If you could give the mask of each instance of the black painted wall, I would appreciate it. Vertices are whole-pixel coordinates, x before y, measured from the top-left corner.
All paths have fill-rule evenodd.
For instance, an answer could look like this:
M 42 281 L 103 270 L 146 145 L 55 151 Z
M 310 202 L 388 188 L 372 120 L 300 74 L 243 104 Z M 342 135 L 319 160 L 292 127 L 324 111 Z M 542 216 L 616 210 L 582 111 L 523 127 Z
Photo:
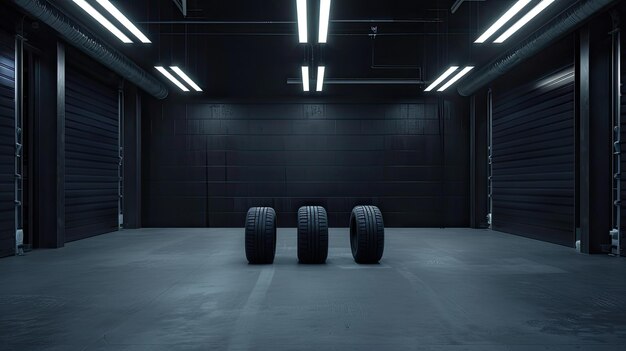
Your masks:
M 15 40 L 12 35 L 0 28 L 0 257 L 11 255 L 15 254 L 15 180 L 14 176 L 15 172 Z
M 247 209 L 253 206 L 272 206 L 278 211 L 279 226 L 295 226 L 296 211 L 300 206 L 316 204 L 327 208 L 331 226 L 348 226 L 350 211 L 354 205 L 373 204 L 381 207 L 387 226 L 469 226 L 468 172 L 469 156 L 468 102 L 456 103 L 432 100 L 407 103 L 331 103 L 309 104 L 302 103 L 242 104 L 152 102 L 143 108 L 143 225 L 147 227 L 242 227 Z

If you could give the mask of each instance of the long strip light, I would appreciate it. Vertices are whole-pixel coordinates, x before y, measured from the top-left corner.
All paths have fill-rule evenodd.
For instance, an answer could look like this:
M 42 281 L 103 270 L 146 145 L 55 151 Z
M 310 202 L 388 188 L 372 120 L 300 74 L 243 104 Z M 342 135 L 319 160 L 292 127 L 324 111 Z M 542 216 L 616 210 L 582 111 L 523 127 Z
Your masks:
M 493 42 L 496 43 L 501 43 L 503 42 L 516 32 L 522 27 L 530 21 L 551 4 L 556 0 L 542 0 L 541 2 L 525 15 L 517 22 Z
M 73 0 L 74 2 L 103 26 L 107 29 L 124 43 L 132 43 L 132 40 L 123 33 L 101 14 L 88 3 L 84 0 Z
M 307 0 L 297 0 L 297 13 L 298 21 L 299 43 L 308 43 L 308 35 L 307 12 Z
M 184 72 L 178 67 L 176 66 L 170 66 L 171 69 L 190 86 L 196 91 L 198 92 L 202 92 L 202 89 Z
M 528 0 L 519 0 L 503 15 L 492 25 L 474 42 L 477 43 L 483 43 L 503 26 L 532 1 Z
M 308 92 L 310 91 L 309 74 L 309 67 L 307 66 L 302 66 L 301 71 L 302 69 L 302 75 L 303 91 Z
M 156 69 L 168 79 L 177 86 L 183 91 L 185 92 L 189 92 L 190 90 L 179 81 L 170 73 L 163 67 L 161 66 L 155 66 Z
M 318 69 L 317 78 L 317 82 L 316 91 L 318 92 L 322 92 L 323 90 L 324 79 L 325 73 L 325 66 L 319 66 Z
M 123 25 L 134 35 L 143 43 L 152 43 L 133 23 L 112 4 L 109 0 L 97 0 L 98 3 L 104 8 Z
M 460 67 L 457 66 L 452 66 L 447 70 L 437 79 L 430 85 L 423 91 L 427 91 L 427 92 L 432 90 L 446 79 Z
M 467 66 L 457 74 L 445 84 L 436 91 L 441 92 L 445 90 L 464 76 L 475 67 L 472 66 Z
M 321 0 L 320 5 L 320 11 L 319 34 L 319 43 L 327 43 L 328 31 L 330 16 L 331 0 Z

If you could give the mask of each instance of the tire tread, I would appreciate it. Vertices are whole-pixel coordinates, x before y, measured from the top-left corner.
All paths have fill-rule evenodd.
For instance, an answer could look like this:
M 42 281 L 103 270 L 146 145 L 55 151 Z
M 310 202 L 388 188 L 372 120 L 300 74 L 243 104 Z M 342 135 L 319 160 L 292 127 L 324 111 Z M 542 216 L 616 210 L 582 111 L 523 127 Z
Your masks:
M 374 206 L 356 206 L 351 213 L 350 225 L 351 245 L 352 253 L 355 261 L 360 264 L 375 263 L 379 262 L 382 257 L 384 250 L 384 225 L 382 213 L 378 207 Z
M 273 208 L 269 207 L 253 207 L 248 210 L 246 219 L 245 238 L 245 246 L 246 258 L 250 264 L 270 264 L 274 262 L 276 247 L 276 214 Z
M 328 223 L 326 210 L 320 206 L 303 206 L 298 211 L 298 256 L 299 262 L 304 263 L 317 264 L 326 262 L 328 254 Z

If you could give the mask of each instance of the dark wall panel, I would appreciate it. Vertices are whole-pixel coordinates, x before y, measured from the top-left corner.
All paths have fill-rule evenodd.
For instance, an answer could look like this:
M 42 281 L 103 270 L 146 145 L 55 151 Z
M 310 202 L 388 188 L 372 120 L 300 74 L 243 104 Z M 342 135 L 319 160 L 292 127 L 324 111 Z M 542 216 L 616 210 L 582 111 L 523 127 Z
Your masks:
M 382 208 L 387 226 L 468 226 L 468 124 L 465 104 L 458 106 L 450 102 L 440 103 L 432 100 L 415 103 L 389 104 L 304 104 L 290 103 L 268 104 L 232 104 L 153 102 L 143 111 L 143 167 L 143 226 L 200 226 L 223 227 L 242 226 L 248 207 L 264 205 L 277 209 L 280 226 L 294 226 L 297 208 L 313 204 L 325 206 L 329 213 L 330 225 L 347 227 L 351 209 L 357 204 L 373 204 Z
M 8 256 L 15 254 L 15 180 L 14 176 L 15 172 L 15 39 L 7 33 L 0 29 L 0 257 Z
M 118 93 L 116 88 L 106 85 L 95 79 L 68 65 L 66 75 L 66 116 L 65 127 L 66 183 L 65 214 L 66 242 L 118 230 L 118 212 L 119 148 L 118 142 L 119 128 Z
M 569 246 L 574 245 L 575 215 L 575 113 L 574 69 L 572 65 L 567 68 L 532 81 L 514 90 L 499 90 L 494 92 L 493 131 L 492 141 L 493 145 L 493 229 Z

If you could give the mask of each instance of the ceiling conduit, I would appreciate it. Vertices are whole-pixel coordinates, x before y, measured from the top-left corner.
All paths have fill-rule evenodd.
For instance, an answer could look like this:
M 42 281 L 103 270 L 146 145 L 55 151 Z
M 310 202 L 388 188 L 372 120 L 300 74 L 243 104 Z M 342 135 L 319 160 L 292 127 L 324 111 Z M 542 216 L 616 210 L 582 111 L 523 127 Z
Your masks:
M 528 38 L 483 68 L 476 72 L 471 78 L 464 81 L 458 88 L 458 92 L 463 96 L 469 96 L 512 69 L 520 63 L 536 54 L 568 33 L 574 30 L 592 16 L 611 4 L 619 2 L 619 0 L 582 0 L 562 13 L 549 25 L 545 29 L 534 33 Z
M 78 25 L 74 23 L 59 11 L 46 3 L 46 1 L 36 0 L 12 0 L 17 6 L 31 16 L 46 24 L 58 32 L 63 39 L 106 67 L 158 99 L 163 99 L 167 97 L 168 91 L 166 87 L 155 77 L 144 70 L 131 60 L 115 49 L 105 43 L 91 37 L 86 33 L 80 30 Z

